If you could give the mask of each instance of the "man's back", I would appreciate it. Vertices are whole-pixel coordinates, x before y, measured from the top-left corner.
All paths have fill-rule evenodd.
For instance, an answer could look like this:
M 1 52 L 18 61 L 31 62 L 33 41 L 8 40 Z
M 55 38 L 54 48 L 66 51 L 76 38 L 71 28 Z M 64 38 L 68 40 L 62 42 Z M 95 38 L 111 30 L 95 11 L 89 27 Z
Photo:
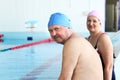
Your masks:
M 73 37 L 71 37 L 71 39 L 67 41 L 65 45 L 64 43 L 64 52 L 66 48 L 66 47 L 71 46 L 72 46 L 72 47 L 68 49 L 74 50 L 73 53 L 69 54 L 64 53 L 64 56 L 68 56 L 68 58 L 71 56 L 76 56 L 71 58 L 73 58 L 73 60 L 76 60 L 75 58 L 77 58 L 77 61 L 76 65 L 75 65 L 72 77 L 72 80 L 103 80 L 103 73 L 101 61 L 97 52 L 96 51 L 88 41 L 81 37 L 78 36 L 80 35 L 75 35 L 77 34 L 73 35 Z M 72 65 L 72 62 L 71 63 Z

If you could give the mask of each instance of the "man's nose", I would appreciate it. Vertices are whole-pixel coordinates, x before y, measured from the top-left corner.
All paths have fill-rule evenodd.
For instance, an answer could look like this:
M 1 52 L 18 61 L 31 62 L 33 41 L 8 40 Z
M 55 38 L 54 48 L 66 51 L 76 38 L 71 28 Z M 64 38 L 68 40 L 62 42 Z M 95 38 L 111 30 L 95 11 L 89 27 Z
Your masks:
M 53 30 L 51 33 L 52 36 L 56 35 L 56 31 Z

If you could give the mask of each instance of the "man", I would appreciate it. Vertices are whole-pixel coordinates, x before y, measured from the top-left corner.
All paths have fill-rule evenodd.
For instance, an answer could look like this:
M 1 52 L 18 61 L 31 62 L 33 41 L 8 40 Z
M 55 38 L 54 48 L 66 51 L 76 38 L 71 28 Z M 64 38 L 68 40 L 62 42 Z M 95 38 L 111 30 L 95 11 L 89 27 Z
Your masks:
M 63 49 L 62 58 L 62 66 L 61 73 L 59 77 L 59 80 L 103 80 L 103 74 L 101 61 L 99 57 L 99 56 L 95 50 L 89 42 L 81 36 L 73 31 L 71 28 L 71 23 L 68 17 L 65 15 L 61 13 L 56 13 L 52 14 L 49 20 L 48 25 L 48 29 L 51 36 L 56 42 L 64 45 Z

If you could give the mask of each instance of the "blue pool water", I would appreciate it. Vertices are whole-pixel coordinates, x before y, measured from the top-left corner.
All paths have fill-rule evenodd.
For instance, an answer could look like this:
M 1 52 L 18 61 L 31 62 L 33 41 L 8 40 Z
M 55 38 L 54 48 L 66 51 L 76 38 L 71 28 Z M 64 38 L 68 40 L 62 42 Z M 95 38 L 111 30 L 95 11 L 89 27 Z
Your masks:
M 57 45 L 57 44 L 53 42 L 51 43 L 46 43 L 34 46 L 18 49 L 14 50 L 10 50 L 5 52 L 1 52 L 0 55 L 0 79 L 3 80 L 50 80 L 50 79 L 52 80 L 57 79 L 60 71 L 61 57 L 61 53 L 62 45 Z M 34 78 L 36 79 L 33 79 Z
M 3 51 L 5 52 L 0 52 L 0 79 L 3 80 L 57 80 L 60 73 L 61 61 L 61 53 L 63 45 L 58 44 L 54 42 L 49 42 L 51 43 L 44 43 L 27 47 L 17 49 L 13 50 Z M 17 40 L 17 36 L 14 40 L 14 38 L 10 38 L 10 39 L 6 37 L 3 38 L 4 42 L 0 43 L 0 50 L 3 49 L 13 47 L 19 45 L 30 43 L 37 41 L 46 39 L 50 37 L 48 36 L 41 37 L 40 34 L 37 40 L 37 38 L 35 39 L 35 35 L 32 36 L 34 36 L 34 40 L 30 41 L 29 42 L 26 38 L 18 39 Z M 18 38 L 20 38 L 19 36 Z
M 55 43 L 56 42 L 52 42 L 48 43 L 44 43 L 27 47 L 17 49 L 13 50 L 3 51 L 5 52 L 0 52 L 0 80 L 57 80 L 60 73 L 61 65 L 61 56 L 63 45 Z M 16 33 L 12 33 L 8 32 L 10 33 L 3 33 L 5 34 L 3 38 L 4 41 L 0 43 L 0 50 L 5 49 L 12 47 L 17 46 L 24 44 L 30 43 L 46 39 L 50 37 L 48 33 L 36 33 L 32 34 L 28 33 L 20 33 L 14 32 Z M 120 41 L 119 36 L 120 38 L 120 33 L 107 33 L 110 35 L 113 45 L 115 46 L 119 45 Z M 33 40 L 29 41 L 27 39 L 28 36 L 32 36 L 33 38 Z M 86 37 L 88 36 L 88 34 L 84 34 L 82 33 L 83 36 Z M 114 66 L 116 67 L 117 70 L 118 68 L 118 66 Z M 117 60 L 116 63 L 118 62 Z

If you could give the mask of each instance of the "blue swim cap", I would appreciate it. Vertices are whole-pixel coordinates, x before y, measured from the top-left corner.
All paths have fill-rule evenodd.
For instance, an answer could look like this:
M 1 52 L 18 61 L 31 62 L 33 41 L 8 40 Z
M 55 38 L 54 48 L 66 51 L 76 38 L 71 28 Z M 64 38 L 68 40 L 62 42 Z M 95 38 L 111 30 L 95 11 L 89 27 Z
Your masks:
M 66 27 L 71 27 L 71 22 L 69 18 L 65 15 L 61 13 L 55 13 L 53 14 L 52 14 L 49 20 L 48 24 L 48 28 L 53 25 L 60 25 Z

